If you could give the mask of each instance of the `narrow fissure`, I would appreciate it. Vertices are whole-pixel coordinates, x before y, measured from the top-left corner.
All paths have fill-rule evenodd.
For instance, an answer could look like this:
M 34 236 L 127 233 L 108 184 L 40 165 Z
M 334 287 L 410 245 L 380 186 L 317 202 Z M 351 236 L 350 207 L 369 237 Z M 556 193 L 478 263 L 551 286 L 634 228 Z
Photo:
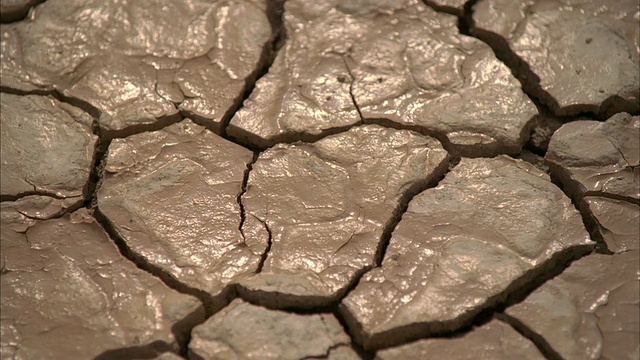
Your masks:
M 543 116 L 554 116 L 564 123 L 584 118 L 597 119 L 604 119 L 609 116 L 609 111 L 602 111 L 595 105 L 577 104 L 566 107 L 561 107 L 554 97 L 539 84 L 541 80 L 531 69 L 528 63 L 513 51 L 510 47 L 506 39 L 498 34 L 476 27 L 473 18 L 473 7 L 478 0 L 471 0 L 465 4 L 465 11 L 462 17 L 460 17 L 459 28 L 461 33 L 478 39 L 488 45 L 493 51 L 497 59 L 504 63 L 511 71 L 513 75 L 520 83 L 523 91 L 537 107 L 539 113 Z M 570 115 L 558 115 L 554 109 L 561 110 Z M 603 104 L 602 109 L 608 108 Z
M 579 212 L 583 223 L 592 240 L 596 243 L 595 252 L 602 254 L 610 255 L 614 253 L 609 248 L 600 232 L 600 222 L 592 215 L 584 198 L 589 196 L 606 198 L 624 201 L 640 206 L 640 200 L 624 196 L 596 191 L 588 191 L 582 196 L 579 190 L 575 190 L 571 187 L 577 187 L 578 185 L 574 184 L 565 170 L 558 166 L 551 166 L 551 182 L 559 188 L 571 201 L 576 210 Z
M 251 161 L 247 165 L 244 173 L 240 191 L 236 198 L 237 203 L 239 207 L 240 213 L 240 220 L 238 228 L 244 240 L 245 236 L 243 228 L 246 218 L 245 208 L 242 199 L 243 195 L 246 193 L 249 176 L 252 169 L 259 156 L 259 152 L 253 152 L 253 156 Z
M 449 158 L 432 171 L 436 176 L 433 178 L 426 178 L 421 181 L 414 184 L 404 192 L 393 212 L 392 218 L 385 225 L 381 236 L 381 240 L 378 245 L 374 262 L 374 267 L 380 267 L 382 264 L 394 230 L 400 222 L 404 213 L 407 211 L 410 201 L 418 194 L 426 190 L 437 186 L 438 184 L 455 166 L 450 163 Z M 457 158 L 455 164 L 460 161 Z
M 345 67 L 351 79 L 349 86 L 349 93 L 353 104 L 357 112 L 359 117 L 359 122 L 357 123 L 362 123 L 364 118 L 362 114 L 361 110 L 356 100 L 356 98 L 354 94 L 354 89 L 355 77 L 350 67 L 346 58 L 342 57 Z
M 185 285 L 164 270 L 155 265 L 150 263 L 140 256 L 136 254 L 129 248 L 124 240 L 120 236 L 115 228 L 107 218 L 101 212 L 98 207 L 93 210 L 94 216 L 99 224 L 104 228 L 107 233 L 117 246 L 121 254 L 135 264 L 139 268 L 153 275 L 158 278 L 171 288 L 181 293 L 190 295 L 198 298 L 203 303 L 206 317 L 208 317 L 216 311 L 218 303 L 208 292 Z
M 393 213 L 392 217 L 384 227 L 375 257 L 373 266 L 368 266 L 362 269 L 354 276 L 354 280 L 346 287 L 343 293 L 330 307 L 331 311 L 337 318 L 347 334 L 351 337 L 354 348 L 360 355 L 364 359 L 373 359 L 374 353 L 366 350 L 357 342 L 357 337 L 354 333 L 359 330 L 350 328 L 344 314 L 340 309 L 340 305 L 343 299 L 347 297 L 358 285 L 363 276 L 372 269 L 381 266 L 392 236 L 393 232 L 401 220 L 403 215 L 406 211 L 411 200 L 420 193 L 430 188 L 437 186 L 440 181 L 459 163 L 460 159 L 457 157 L 451 158 L 444 162 L 432 172 L 438 175 L 431 179 L 427 178 L 422 181 L 415 184 L 405 191 Z
M 29 192 L 24 192 L 14 195 L 7 195 L 9 194 L 0 195 L 0 202 L 10 202 L 19 200 L 25 197 L 32 196 L 44 196 L 62 200 L 66 197 L 62 197 L 56 194 L 42 191 L 27 191 Z
M 587 191 L 584 196 L 586 197 L 589 196 L 600 197 L 605 198 L 622 201 L 626 202 L 640 206 L 640 199 L 633 198 L 633 197 L 610 193 L 599 191 Z
M 417 125 L 401 124 L 385 118 L 363 118 L 363 124 L 373 124 L 392 129 L 401 130 L 407 130 L 416 132 L 426 136 L 432 137 L 438 140 L 446 151 L 449 153 L 452 158 L 460 158 L 462 150 L 460 149 L 449 140 L 445 134 L 432 131 L 424 127 Z M 481 156 L 478 152 L 476 157 Z
M 470 331 L 477 326 L 481 326 L 491 320 L 496 314 L 503 313 L 506 308 L 522 301 L 530 294 L 543 284 L 561 273 L 574 261 L 592 252 L 592 246 L 582 246 L 567 249 L 554 255 L 538 268 L 534 268 L 518 278 L 512 281 L 508 287 L 499 293 L 487 299 L 482 307 L 468 312 L 453 320 L 440 322 L 434 322 L 416 323 L 392 329 L 374 336 L 378 341 L 384 343 L 379 349 L 397 346 L 420 339 L 437 337 L 442 338 L 457 337 L 466 332 Z M 395 339 L 403 339 L 397 342 L 390 339 Z M 342 315 L 350 316 L 346 312 Z M 351 336 L 355 339 L 359 338 Z
M 332 313 L 336 318 L 341 325 L 346 334 L 350 337 L 351 341 L 351 346 L 356 353 L 360 356 L 362 360 L 373 360 L 375 357 L 375 352 L 366 350 L 359 344 L 355 341 L 355 337 L 351 333 L 349 327 L 346 320 L 343 315 L 339 310 L 339 303 L 332 308 Z
M 98 109 L 88 102 L 74 97 L 70 97 L 65 95 L 57 89 L 51 89 L 49 90 L 39 89 L 27 91 L 7 87 L 0 85 L 0 92 L 16 95 L 23 96 L 29 95 L 50 96 L 63 103 L 66 103 L 82 110 L 95 119 L 99 118 L 101 113 Z
M 497 314 L 498 319 L 506 323 L 523 336 L 531 341 L 546 358 L 550 360 L 564 360 L 549 344 L 544 337 L 530 329 L 523 323 L 517 319 L 508 315 L 504 313 Z
M 246 194 L 250 174 L 256 161 L 258 160 L 260 153 L 254 150 L 252 161 L 247 164 L 242 183 L 241 190 L 236 199 L 240 210 L 241 219 L 239 225 L 239 230 L 244 240 L 246 240 L 246 236 L 243 229 L 247 214 L 245 208 L 242 198 Z M 256 273 L 260 273 L 262 269 L 270 251 L 272 243 L 272 234 L 268 224 L 264 221 L 256 217 L 253 217 L 264 226 L 268 235 L 267 244 L 264 251 L 261 255 L 258 265 L 256 269 Z
M 245 85 L 242 92 L 235 100 L 233 105 L 227 110 L 222 118 L 221 125 L 220 135 L 229 140 L 227 133 L 227 128 L 234 115 L 243 107 L 244 103 L 249 97 L 254 90 L 257 83 L 263 76 L 267 74 L 273 63 L 278 52 L 283 45 L 286 39 L 286 29 L 283 24 L 284 8 L 285 0 L 267 0 L 267 16 L 272 28 L 272 34 L 271 38 L 263 48 L 258 64 L 253 72 L 246 77 L 245 81 Z
M 271 250 L 272 244 L 272 240 L 273 238 L 271 230 L 266 222 L 259 219 L 258 219 L 264 226 L 268 234 L 267 245 L 262 255 L 261 256 L 258 266 L 256 270 L 256 273 L 261 273 L 261 272 L 266 261 Z

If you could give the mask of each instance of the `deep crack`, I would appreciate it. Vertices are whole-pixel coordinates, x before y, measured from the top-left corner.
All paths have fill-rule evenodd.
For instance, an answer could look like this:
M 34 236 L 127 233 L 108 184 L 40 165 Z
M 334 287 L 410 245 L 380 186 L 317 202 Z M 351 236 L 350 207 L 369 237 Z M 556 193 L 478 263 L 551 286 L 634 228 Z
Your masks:
M 263 224 L 266 230 L 268 235 L 267 244 L 263 253 L 261 256 L 258 266 L 256 270 L 256 273 L 261 273 L 263 267 L 266 261 L 271 250 L 272 244 L 272 240 L 273 238 L 271 230 L 266 222 L 258 218 L 255 218 Z
M 243 238 L 246 239 L 243 228 L 246 218 L 245 208 L 242 199 L 243 195 L 246 193 L 249 176 L 252 169 L 259 156 L 259 152 L 253 152 L 253 156 L 252 159 L 246 166 L 241 186 L 241 190 L 237 196 L 236 199 L 240 212 L 240 220 L 238 228 Z
M 523 323 L 517 319 L 504 313 L 499 313 L 496 317 L 509 325 L 524 337 L 530 340 L 547 359 L 552 360 L 563 360 L 561 356 L 551 347 L 544 337 L 538 334 L 529 328 Z
M 267 74 L 273 63 L 278 52 L 285 42 L 286 36 L 286 30 L 283 24 L 284 8 L 285 0 L 267 0 L 267 16 L 272 28 L 272 34 L 271 38 L 263 48 L 256 69 L 245 78 L 245 85 L 241 94 L 235 99 L 234 103 L 227 111 L 222 118 L 220 135 L 228 139 L 227 129 L 232 118 L 244 105 L 244 103 L 249 97 L 255 88 L 256 84 L 263 76 Z M 254 146 L 243 145 L 255 151 L 256 150 Z
M 354 87 L 355 80 L 356 80 L 354 75 L 348 63 L 347 59 L 343 56 L 342 59 L 344 63 L 346 69 L 351 79 L 349 86 L 349 93 L 353 104 L 357 112 L 359 117 L 359 122 L 357 123 L 362 123 L 364 118 L 362 114 L 361 110 L 356 100 L 353 89 Z
M 203 303 L 207 317 L 217 311 L 219 302 L 215 299 L 206 291 L 191 287 L 181 282 L 165 271 L 156 265 L 150 263 L 143 257 L 137 254 L 129 248 L 124 239 L 120 236 L 112 223 L 102 213 L 98 207 L 92 210 L 97 221 L 105 230 L 117 246 L 122 255 L 134 263 L 140 268 L 160 279 L 169 287 L 181 293 L 190 295 L 198 298 Z

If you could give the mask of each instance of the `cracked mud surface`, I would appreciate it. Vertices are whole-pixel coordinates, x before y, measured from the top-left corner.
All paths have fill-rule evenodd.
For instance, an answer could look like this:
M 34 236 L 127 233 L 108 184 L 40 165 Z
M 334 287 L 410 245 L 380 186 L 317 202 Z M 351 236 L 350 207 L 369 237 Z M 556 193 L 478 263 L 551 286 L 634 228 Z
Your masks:
M 58 0 L 14 1 L 0 3 L 1 251 L 0 355 L 3 359 L 389 359 L 412 358 L 481 359 L 637 359 L 640 353 L 640 205 L 639 6 L 636 1 L 564 0 L 416 0 L 340 1 L 267 0 L 213 1 L 192 0 L 135 2 Z

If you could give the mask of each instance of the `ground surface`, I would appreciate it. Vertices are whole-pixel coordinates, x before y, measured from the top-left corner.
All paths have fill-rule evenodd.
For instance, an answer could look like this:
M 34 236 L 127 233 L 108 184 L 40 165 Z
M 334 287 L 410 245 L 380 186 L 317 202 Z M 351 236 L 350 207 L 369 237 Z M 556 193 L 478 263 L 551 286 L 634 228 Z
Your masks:
M 155 1 L 2 0 L 1 24 L 1 355 L 2 359 L 518 359 L 637 359 L 640 355 L 640 33 L 640 5 L 635 1 L 574 0 L 290 1 Z

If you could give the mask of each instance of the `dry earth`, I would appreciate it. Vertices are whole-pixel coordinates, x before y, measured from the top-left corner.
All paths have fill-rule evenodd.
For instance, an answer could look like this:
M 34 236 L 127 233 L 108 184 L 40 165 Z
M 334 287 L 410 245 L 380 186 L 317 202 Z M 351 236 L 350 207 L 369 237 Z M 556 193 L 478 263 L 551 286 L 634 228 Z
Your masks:
M 4 0 L 0 3 L 1 63 L 1 359 L 25 359 L 638 359 L 640 355 L 640 6 L 636 0 L 373 0 L 180 0 L 172 1 L 62 0 Z

